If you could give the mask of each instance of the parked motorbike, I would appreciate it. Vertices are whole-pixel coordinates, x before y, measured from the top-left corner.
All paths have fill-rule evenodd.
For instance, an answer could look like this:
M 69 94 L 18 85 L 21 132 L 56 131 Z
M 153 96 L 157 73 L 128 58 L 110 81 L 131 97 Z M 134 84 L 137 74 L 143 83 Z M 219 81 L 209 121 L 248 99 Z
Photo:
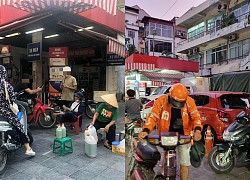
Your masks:
M 29 106 L 29 107 L 32 111 L 32 114 L 28 114 L 27 122 L 30 123 L 31 123 L 32 120 L 34 120 L 34 122 L 39 124 L 41 127 L 46 128 L 50 128 L 54 126 L 56 122 L 56 118 L 53 116 L 54 110 L 52 107 L 44 105 L 42 101 L 36 96 L 38 95 L 32 96 L 23 96 L 24 92 L 25 91 L 22 91 L 16 94 L 17 100 L 27 102 Z
M 235 164 L 235 160 L 237 160 L 242 163 L 250 162 L 250 126 L 249 121 L 250 117 L 247 112 L 247 108 L 245 110 L 239 113 L 232 124 L 230 124 L 228 128 L 224 131 L 223 135 L 223 139 L 225 142 L 225 144 L 220 144 L 212 148 L 212 149 L 209 154 L 208 159 L 209 166 L 217 173 L 229 173 L 233 169 Z
M 0 174 L 2 174 L 5 172 L 6 166 L 7 161 L 9 156 L 10 155 L 14 154 L 15 150 L 16 150 L 22 146 L 22 144 L 19 136 L 15 127 L 8 123 L 6 118 L 1 116 L 0 117 L 0 136 L 1 140 L 0 141 Z M 19 112 L 19 118 L 18 118 L 23 125 L 25 133 L 27 134 L 30 140 L 30 146 L 33 142 L 33 137 L 30 130 L 27 125 L 27 117 L 25 109 L 22 105 L 18 104 Z
M 126 143 L 128 143 L 129 144 L 134 137 L 135 139 L 138 135 L 138 133 L 142 131 L 143 121 L 141 118 L 137 119 L 130 120 L 126 118 L 125 123 L 125 131 L 126 137 L 125 135 Z
M 176 132 L 167 132 L 165 133 L 161 133 L 161 135 L 157 135 L 149 134 L 148 136 L 148 140 L 143 143 L 134 141 L 132 144 L 133 151 L 133 155 L 130 162 L 130 167 L 128 171 L 128 175 L 134 180 L 141 179 L 145 180 L 162 179 L 175 180 L 176 178 L 176 147 L 181 144 L 185 144 L 190 142 L 191 136 L 180 135 Z M 163 150 L 162 157 L 156 146 L 160 146 Z
M 84 99 L 83 100 L 86 108 L 85 109 L 85 113 L 88 118 L 92 119 L 97 108 L 99 103 L 97 101 L 93 100 L 88 100 L 87 95 L 84 89 L 82 88 L 79 92 L 83 93 L 84 97 Z M 62 101 L 60 96 L 56 96 L 50 95 L 49 100 L 50 98 L 51 104 L 50 106 L 55 109 L 53 110 L 60 112 L 58 111 L 63 111 L 63 110 L 62 106 L 65 105 L 65 101 L 63 99 Z

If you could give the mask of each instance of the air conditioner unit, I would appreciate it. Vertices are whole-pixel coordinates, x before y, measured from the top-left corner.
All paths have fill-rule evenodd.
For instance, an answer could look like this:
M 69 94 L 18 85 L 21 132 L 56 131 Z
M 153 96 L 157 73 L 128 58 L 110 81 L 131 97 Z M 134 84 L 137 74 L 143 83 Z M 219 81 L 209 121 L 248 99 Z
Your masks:
M 194 54 L 197 54 L 199 52 L 199 48 L 194 48 L 193 51 Z
M 193 53 L 193 49 L 189 49 L 187 53 L 187 55 L 192 55 Z
M 186 35 L 182 32 L 180 32 L 178 31 L 176 35 L 179 37 L 184 38 L 185 36 Z
M 222 11 L 226 10 L 227 6 L 226 4 L 219 4 L 218 7 L 218 11 Z
M 230 35 L 228 38 L 230 41 L 233 41 L 237 39 L 237 35 L 235 34 Z

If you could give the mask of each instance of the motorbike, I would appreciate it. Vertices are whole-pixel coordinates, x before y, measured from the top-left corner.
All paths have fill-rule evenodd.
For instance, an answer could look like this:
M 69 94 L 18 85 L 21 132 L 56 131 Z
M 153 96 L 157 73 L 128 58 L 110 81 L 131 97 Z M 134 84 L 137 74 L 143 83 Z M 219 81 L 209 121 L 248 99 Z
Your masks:
M 84 97 L 84 99 L 83 100 L 86 108 L 85 109 L 85 113 L 88 118 L 92 119 L 97 108 L 99 103 L 97 101 L 93 100 L 88 100 L 87 95 L 84 89 L 82 88 L 79 92 L 83 93 Z M 51 103 L 50 107 L 51 106 L 54 110 L 59 112 L 64 110 L 63 109 L 62 106 L 65 105 L 65 101 L 63 99 L 62 101 L 60 96 L 56 96 L 50 95 L 49 99 L 50 99 Z
M 8 123 L 5 117 L 0 116 L 0 139 L 1 137 L 0 144 L 0 174 L 3 174 L 5 171 L 8 158 L 9 157 L 12 155 L 14 155 L 15 150 L 16 150 L 22 146 L 22 144 L 19 136 L 15 127 Z M 18 119 L 22 125 L 23 123 L 24 130 L 26 134 L 27 135 L 28 135 L 30 141 L 29 144 L 31 145 L 33 142 L 33 137 L 29 128 L 28 129 L 27 120 L 27 116 L 25 108 L 22 105 L 18 104 L 19 112 L 18 117 Z
M 34 120 L 34 122 L 39 124 L 42 128 L 51 128 L 55 125 L 56 121 L 56 118 L 53 116 L 54 110 L 52 107 L 44 105 L 42 101 L 36 96 L 38 95 L 28 96 L 24 96 L 24 91 L 20 91 L 22 92 L 16 93 L 17 100 L 26 102 L 31 110 L 32 110 L 32 113 L 27 115 L 27 122 L 30 123 Z
M 126 121 L 125 119 L 125 135 L 126 143 L 128 143 L 129 144 L 134 137 L 135 139 L 138 135 L 138 133 L 142 131 L 143 124 L 143 120 L 141 118 L 130 120 L 125 117 Z
M 180 135 L 176 132 L 166 132 L 159 134 L 149 134 L 146 142 L 146 139 L 143 143 L 135 141 L 131 143 L 133 150 L 133 155 L 131 159 L 127 176 L 130 176 L 134 180 L 140 179 L 147 180 L 160 179 L 175 180 L 177 175 L 176 170 L 177 163 L 176 162 L 176 150 L 175 150 L 178 145 L 189 143 L 191 140 L 191 136 Z M 161 154 L 158 149 L 160 147 L 164 150 Z
M 226 142 L 223 144 L 219 144 L 212 148 L 209 154 L 208 159 L 209 166 L 210 166 L 212 170 L 219 174 L 225 173 L 229 173 L 234 168 L 235 162 L 236 161 L 238 161 L 242 163 L 250 162 L 250 126 L 249 121 L 250 117 L 247 112 L 247 108 L 245 108 L 244 111 L 240 112 L 236 117 L 234 122 L 230 124 L 228 128 L 224 131 L 223 136 L 223 140 Z

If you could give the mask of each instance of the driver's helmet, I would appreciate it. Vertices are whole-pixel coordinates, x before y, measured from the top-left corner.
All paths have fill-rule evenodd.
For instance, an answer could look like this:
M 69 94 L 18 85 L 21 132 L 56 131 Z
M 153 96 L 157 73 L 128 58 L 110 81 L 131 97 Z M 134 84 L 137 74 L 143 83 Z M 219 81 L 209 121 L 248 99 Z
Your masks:
M 188 96 L 188 91 L 186 87 L 182 84 L 180 83 L 176 83 L 178 84 L 174 84 L 171 88 L 169 92 L 169 102 L 173 108 L 175 108 L 179 109 L 183 107 L 184 107 L 185 104 Z

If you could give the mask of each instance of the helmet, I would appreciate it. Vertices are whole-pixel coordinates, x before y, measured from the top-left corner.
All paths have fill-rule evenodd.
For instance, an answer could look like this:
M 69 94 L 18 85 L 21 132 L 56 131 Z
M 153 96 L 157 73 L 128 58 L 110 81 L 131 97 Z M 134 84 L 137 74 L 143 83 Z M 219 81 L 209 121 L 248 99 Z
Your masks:
M 206 151 L 204 144 L 200 141 L 194 141 L 194 143 L 191 147 L 190 152 L 190 161 L 192 166 L 196 168 L 198 168 L 201 164 L 201 163 Z
M 169 102 L 172 106 L 172 107 L 180 109 L 180 108 L 184 107 L 186 101 L 188 96 L 188 92 L 187 88 L 183 85 L 179 83 L 178 83 L 174 85 L 173 85 L 170 90 L 169 93 L 170 97 L 169 95 Z
M 80 92 L 78 92 L 74 94 L 74 96 L 79 98 L 81 100 L 85 99 L 84 98 L 83 94 Z
M 71 72 L 71 68 L 69 66 L 65 66 L 64 68 L 63 66 L 63 72 Z

